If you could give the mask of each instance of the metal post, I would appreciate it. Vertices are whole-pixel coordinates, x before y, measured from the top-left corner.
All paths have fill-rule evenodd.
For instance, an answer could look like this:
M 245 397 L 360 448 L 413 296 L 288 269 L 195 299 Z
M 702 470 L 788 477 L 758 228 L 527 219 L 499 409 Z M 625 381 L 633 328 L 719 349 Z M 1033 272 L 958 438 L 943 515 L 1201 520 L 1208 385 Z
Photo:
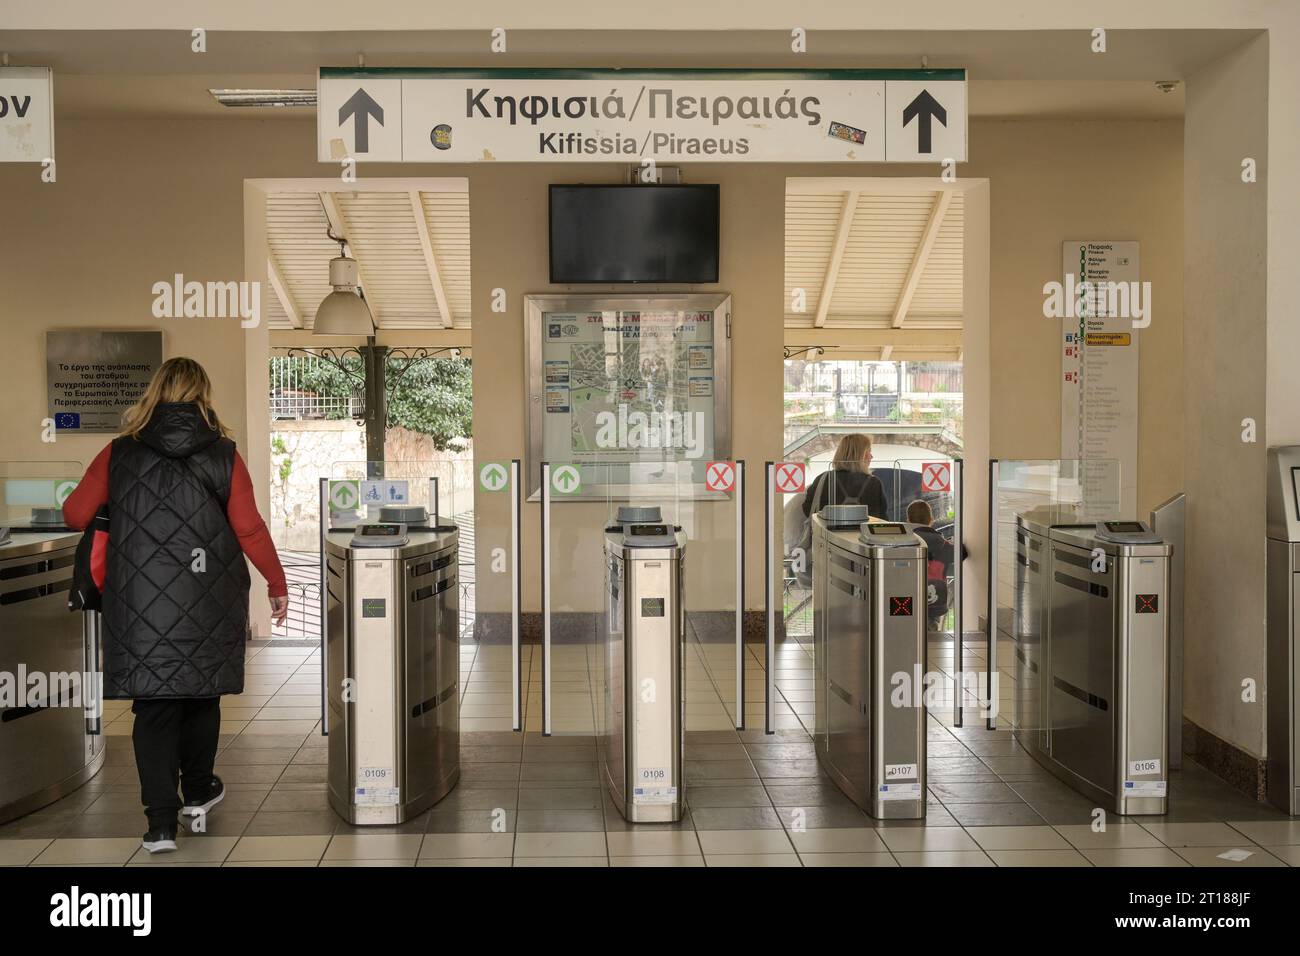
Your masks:
M 964 542 L 963 517 L 964 461 L 958 458 L 953 460 L 954 520 L 954 566 L 955 570 L 954 583 L 955 673 L 957 680 L 954 698 L 954 727 L 961 728 L 963 716 L 961 680 L 964 674 L 963 655 L 964 622 L 963 613 L 963 589 L 964 565 L 962 553 Z
M 513 459 L 510 468 L 511 518 L 511 633 L 512 655 L 512 730 L 522 731 L 521 652 L 520 618 L 521 610 L 520 537 L 522 490 L 520 486 L 520 459 Z
M 998 459 L 990 459 L 989 467 L 988 516 L 988 596 L 986 647 L 986 680 L 988 687 L 992 687 L 992 676 L 996 669 L 996 653 L 998 622 L 997 607 L 997 482 Z M 986 727 L 991 730 L 996 729 L 996 720 L 990 712 L 986 718 Z
M 365 392 L 365 416 L 366 438 L 367 477 L 371 479 L 383 478 L 387 417 L 386 372 L 386 360 L 389 349 L 385 346 L 375 344 L 375 340 L 372 336 L 367 338 L 367 344 L 359 348 L 363 361 Z
M 765 602 L 766 624 L 765 647 L 765 734 L 774 734 L 774 704 L 776 692 L 775 679 L 775 626 L 776 600 L 774 592 L 775 523 L 774 519 L 775 499 L 775 462 L 767 461 L 765 471 Z
M 321 478 L 319 494 L 319 546 L 320 558 L 319 593 L 321 636 L 321 735 L 328 736 L 328 651 L 327 647 L 328 631 L 328 591 L 326 563 L 327 559 L 326 544 L 330 510 L 329 493 L 329 478 Z
M 551 688 L 551 631 L 549 594 L 550 586 L 550 546 L 549 533 L 550 491 L 550 462 L 541 462 L 541 603 L 543 630 L 542 638 L 542 688 L 543 736 L 550 736 L 552 731 Z
M 735 727 L 739 731 L 745 730 L 745 680 L 744 609 L 745 561 L 744 512 L 745 502 L 744 479 L 744 460 L 734 462 L 735 474 L 735 513 L 737 544 L 736 549 L 736 623 L 735 627 L 736 649 L 735 667 L 736 689 Z

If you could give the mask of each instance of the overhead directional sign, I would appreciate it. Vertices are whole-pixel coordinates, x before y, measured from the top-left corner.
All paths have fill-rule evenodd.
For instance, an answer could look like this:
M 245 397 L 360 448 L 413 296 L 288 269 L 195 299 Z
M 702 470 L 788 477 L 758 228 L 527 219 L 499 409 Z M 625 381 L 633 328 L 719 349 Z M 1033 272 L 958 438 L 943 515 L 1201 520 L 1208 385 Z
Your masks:
M 899 81 L 888 84 L 886 91 L 887 138 L 891 161 L 906 162 L 964 160 L 966 153 L 966 82 L 936 81 Z
M 908 162 L 966 160 L 967 100 L 965 70 L 746 70 L 382 69 L 320 68 L 318 79 L 318 159 L 384 162 L 684 162 Z
M 53 112 L 53 88 L 52 69 L 45 67 L 0 67 L 0 162 L 41 162 L 54 156 Z
M 496 492 L 505 490 L 509 482 L 509 469 L 504 462 L 491 461 L 482 465 L 479 472 L 479 481 L 482 489 L 489 492 Z
M 575 494 L 579 489 L 581 481 L 578 468 L 570 464 L 552 466 L 551 473 L 551 484 L 554 491 L 560 494 Z

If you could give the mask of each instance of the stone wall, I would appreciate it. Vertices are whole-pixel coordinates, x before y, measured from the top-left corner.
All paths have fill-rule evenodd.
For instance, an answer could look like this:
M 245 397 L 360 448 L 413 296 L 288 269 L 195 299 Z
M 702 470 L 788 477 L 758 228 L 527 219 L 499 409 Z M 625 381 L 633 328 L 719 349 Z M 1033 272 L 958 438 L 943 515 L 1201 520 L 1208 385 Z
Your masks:
M 342 462 L 362 462 L 365 458 L 365 430 L 354 420 L 333 421 L 280 421 L 271 423 L 271 489 L 268 525 L 278 549 L 318 551 L 319 478 L 341 473 L 336 464 Z M 435 472 L 440 479 L 441 507 L 445 511 L 465 512 L 473 508 L 473 487 L 472 446 L 459 454 L 437 451 L 429 437 L 400 427 L 389 429 L 386 436 L 386 458 L 399 462 L 438 462 Z

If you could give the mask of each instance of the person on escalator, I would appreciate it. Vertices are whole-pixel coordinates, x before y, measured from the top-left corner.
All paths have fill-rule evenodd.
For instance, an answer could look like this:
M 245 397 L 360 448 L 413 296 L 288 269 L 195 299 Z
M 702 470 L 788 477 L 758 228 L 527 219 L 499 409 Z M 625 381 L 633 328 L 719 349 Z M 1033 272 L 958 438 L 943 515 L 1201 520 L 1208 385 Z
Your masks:
M 288 605 L 285 575 L 269 533 L 257 509 L 248 470 L 212 407 L 210 379 L 198 362 L 178 357 L 163 362 L 138 402 L 123 415 L 123 433 L 101 451 L 62 508 L 70 528 L 85 529 L 104 505 L 108 505 L 109 538 L 105 576 L 101 586 L 104 653 L 104 699 L 132 699 L 134 752 L 148 827 L 142 844 L 151 853 L 176 849 L 177 814 L 201 817 L 223 800 L 225 788 L 213 771 L 220 729 L 220 696 L 243 692 L 250 580 L 245 555 L 267 581 L 273 623 L 284 623 Z

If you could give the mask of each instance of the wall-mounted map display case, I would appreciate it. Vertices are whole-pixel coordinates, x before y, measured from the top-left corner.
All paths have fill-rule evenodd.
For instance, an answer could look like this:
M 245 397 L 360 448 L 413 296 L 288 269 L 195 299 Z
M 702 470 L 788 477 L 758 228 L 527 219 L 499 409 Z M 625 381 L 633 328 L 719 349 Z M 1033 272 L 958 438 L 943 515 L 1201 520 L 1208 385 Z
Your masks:
M 638 489 L 675 485 L 679 496 L 718 497 L 704 488 L 707 462 L 730 459 L 729 350 L 732 300 L 727 293 L 678 294 L 537 295 L 525 297 L 525 329 L 529 376 L 527 419 L 528 457 L 526 468 L 530 496 L 537 496 L 541 462 L 576 466 L 581 479 L 576 493 L 561 495 L 567 499 L 636 498 Z

